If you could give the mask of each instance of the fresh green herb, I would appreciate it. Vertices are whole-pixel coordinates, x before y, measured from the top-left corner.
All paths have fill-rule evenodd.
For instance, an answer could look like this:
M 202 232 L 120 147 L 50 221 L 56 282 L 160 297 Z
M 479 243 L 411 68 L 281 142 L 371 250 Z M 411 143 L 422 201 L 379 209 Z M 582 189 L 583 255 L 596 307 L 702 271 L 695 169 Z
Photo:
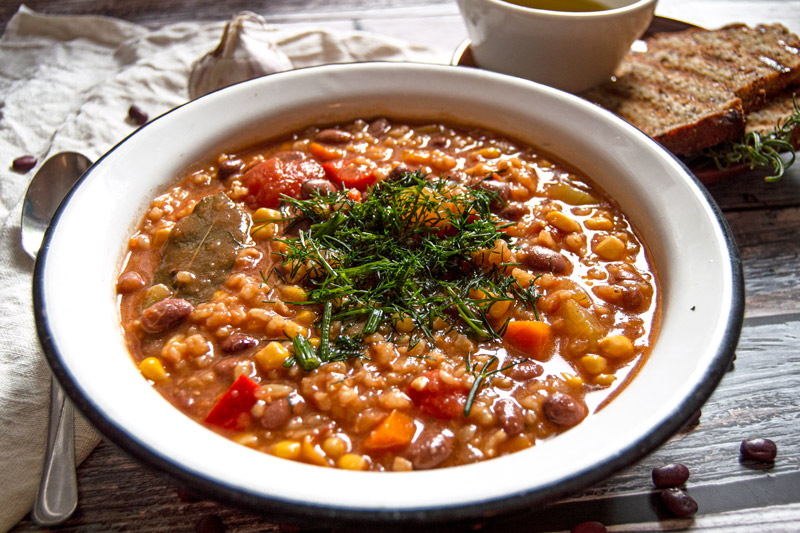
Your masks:
M 497 193 L 477 188 L 468 188 L 445 179 L 430 179 L 418 172 L 403 174 L 398 180 L 378 182 L 359 203 L 349 198 L 345 192 L 305 199 L 284 198 L 284 213 L 292 213 L 285 220 L 299 228 L 302 220 L 309 229 L 299 231 L 297 237 L 284 239 L 285 249 L 279 255 L 288 271 L 284 277 L 307 287 L 307 305 L 323 305 L 332 317 L 323 320 L 322 330 L 327 331 L 331 320 L 364 324 L 360 332 L 322 342 L 317 355 L 322 362 L 360 354 L 364 347 L 355 348 L 388 318 L 394 323 L 408 318 L 414 323 L 409 342 L 415 343 L 422 339 L 432 340 L 438 321 L 443 321 L 454 329 L 478 339 L 498 338 L 486 313 L 494 302 L 519 300 L 535 309 L 536 296 L 531 289 L 523 289 L 513 276 L 506 275 L 507 264 L 488 268 L 475 261 L 476 253 L 494 253 L 495 241 L 508 239 L 503 230 L 505 226 L 491 213 L 490 205 L 498 200 Z
M 761 168 L 769 168 L 771 173 L 765 181 L 775 181 L 781 178 L 785 172 L 794 162 L 796 158 L 796 151 L 791 142 L 794 129 L 800 125 L 800 110 L 796 98 L 793 97 L 793 113 L 784 120 L 779 120 L 774 129 L 766 132 L 751 131 L 747 133 L 742 141 L 736 142 L 727 142 L 707 149 L 701 152 L 700 156 L 711 160 L 718 170 L 723 170 L 735 165 L 743 164 L 748 165 L 750 169 Z M 788 157 L 788 161 L 784 161 L 784 157 Z
M 292 340 L 294 351 L 294 358 L 302 369 L 306 371 L 311 371 L 318 367 L 321 363 L 320 359 L 318 358 L 314 348 L 306 337 L 302 335 L 296 335 Z
M 473 366 L 471 362 L 471 354 L 468 354 L 465 361 L 468 370 L 475 378 L 467 397 L 463 413 L 465 417 L 469 416 L 476 397 L 484 383 L 490 379 L 495 373 L 502 372 L 530 359 L 526 358 L 522 360 L 512 362 L 504 367 L 493 370 L 488 370 L 500 360 L 495 356 L 490 357 L 483 365 L 476 375 L 475 370 L 477 363 Z

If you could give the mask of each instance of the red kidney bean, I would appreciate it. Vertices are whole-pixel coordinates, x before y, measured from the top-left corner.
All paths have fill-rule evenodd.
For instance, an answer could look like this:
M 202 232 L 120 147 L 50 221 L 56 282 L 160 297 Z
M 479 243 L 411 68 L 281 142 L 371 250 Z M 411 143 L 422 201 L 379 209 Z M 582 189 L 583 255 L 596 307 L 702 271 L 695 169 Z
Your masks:
M 393 168 L 389 173 L 384 180 L 388 182 L 393 182 L 398 180 L 402 178 L 404 174 L 412 172 L 411 170 L 404 165 L 400 164 Z
M 453 450 L 453 438 L 442 433 L 428 430 L 423 432 L 410 446 L 408 452 L 408 457 L 416 469 L 421 470 L 434 468 L 442 464 L 451 454 Z
M 231 380 L 232 382 L 234 375 L 236 366 L 247 359 L 244 357 L 227 357 L 220 360 L 213 365 L 213 369 L 216 374 L 224 379 Z
M 586 416 L 587 412 L 586 407 L 569 395 L 559 392 L 555 392 L 548 396 L 543 402 L 542 406 L 545 417 L 552 422 L 560 426 L 572 427 L 579 422 Z
M 682 518 L 688 517 L 694 515 L 698 510 L 697 502 L 686 492 L 679 488 L 670 488 L 662 491 L 661 498 L 668 509 L 675 515 Z
M 128 117 L 136 124 L 141 126 L 147 122 L 149 118 L 147 113 L 138 106 L 134 104 L 135 105 L 131 105 L 128 111 Z
M 740 453 L 742 458 L 747 459 L 766 462 L 771 462 L 775 460 L 777 453 L 777 446 L 772 440 L 763 438 L 753 438 L 742 441 L 740 448 Z
M 652 480 L 655 486 L 660 488 L 677 487 L 684 484 L 688 479 L 690 474 L 689 470 L 685 465 L 678 463 L 671 463 L 652 469 Z
M 543 366 L 532 361 L 524 361 L 511 367 L 504 371 L 506 375 L 515 380 L 520 381 L 525 381 L 542 375 L 543 371 Z
M 304 200 L 310 198 L 318 194 L 324 196 L 334 192 L 337 190 L 335 185 L 330 180 L 319 178 L 312 178 L 303 182 L 301 186 L 301 196 Z
M 217 175 L 218 179 L 225 179 L 235 174 L 241 173 L 244 167 L 244 161 L 238 158 L 229 158 L 219 161 L 218 166 Z
M 17 172 L 24 173 L 30 170 L 37 165 L 37 158 L 31 155 L 26 155 L 17 158 L 13 160 L 12 165 L 13 170 Z
M 156 333 L 164 331 L 177 325 L 191 313 L 193 309 L 192 304 L 185 300 L 177 298 L 169 298 L 156 303 L 152 305 L 143 311 L 141 317 L 141 325 L 143 330 L 150 333 Z
M 572 533 L 607 533 L 607 528 L 601 522 L 595 521 L 586 521 L 588 522 L 583 522 L 576 525 L 569 531 Z
M 346 131 L 334 128 L 327 129 L 324 129 L 317 133 L 315 137 L 318 142 L 329 144 L 341 144 L 350 142 L 353 138 L 352 134 Z
M 267 405 L 260 420 L 263 427 L 270 430 L 278 429 L 284 426 L 292 417 L 292 407 L 287 398 L 280 398 L 274 400 Z
M 224 523 L 218 515 L 212 514 L 206 514 L 199 519 L 195 526 L 196 533 L 224 533 L 226 530 Z
M 377 138 L 382 136 L 389 131 L 390 127 L 388 120 L 382 117 L 376 119 L 372 121 L 368 127 L 368 133 L 372 136 Z
M 524 428 L 524 419 L 522 409 L 518 403 L 512 399 L 505 398 L 497 401 L 494 405 L 494 412 L 500 426 L 509 437 L 517 436 Z
M 259 341 L 257 338 L 241 333 L 234 333 L 227 338 L 220 342 L 220 350 L 226 353 L 235 353 L 243 351 L 258 345 Z
M 560 253 L 540 245 L 528 245 L 521 248 L 524 255 L 524 261 L 527 266 L 536 270 L 555 273 L 556 274 L 568 273 L 572 269 L 572 265 L 568 259 Z

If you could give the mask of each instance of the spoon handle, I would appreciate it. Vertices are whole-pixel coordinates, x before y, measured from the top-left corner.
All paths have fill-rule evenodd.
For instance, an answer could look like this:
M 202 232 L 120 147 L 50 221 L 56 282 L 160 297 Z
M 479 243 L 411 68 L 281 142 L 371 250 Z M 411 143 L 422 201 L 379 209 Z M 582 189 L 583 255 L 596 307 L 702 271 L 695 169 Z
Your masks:
M 42 526 L 50 526 L 59 524 L 67 520 L 77 507 L 77 486 L 75 464 L 73 408 L 56 379 L 51 376 L 51 398 L 47 448 L 44 466 L 38 492 L 31 515 L 33 521 Z

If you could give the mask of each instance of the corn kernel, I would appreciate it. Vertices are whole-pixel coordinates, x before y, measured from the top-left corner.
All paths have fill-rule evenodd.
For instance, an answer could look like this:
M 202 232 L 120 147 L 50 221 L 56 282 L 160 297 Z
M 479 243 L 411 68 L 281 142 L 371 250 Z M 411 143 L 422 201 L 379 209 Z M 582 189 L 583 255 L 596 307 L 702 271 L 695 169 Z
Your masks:
M 618 260 L 622 258 L 625 252 L 626 246 L 620 239 L 614 236 L 607 237 L 597 244 L 594 251 L 600 257 L 605 260 L 612 261 Z
M 587 229 L 591 230 L 600 231 L 610 231 L 613 227 L 613 223 L 610 219 L 603 217 L 595 216 L 584 221 L 584 225 Z
M 607 361 L 605 357 L 593 354 L 589 354 L 581 358 L 581 363 L 584 369 L 588 372 L 592 374 L 599 374 L 603 372 L 607 367 Z
M 594 383 L 598 385 L 606 387 L 612 385 L 616 378 L 613 374 L 602 373 L 594 377 Z
M 262 370 L 267 371 L 282 368 L 284 362 L 290 355 L 289 350 L 280 343 L 276 341 L 272 341 L 255 354 L 255 359 Z
M 357 454 L 346 454 L 339 458 L 337 463 L 338 467 L 347 470 L 366 470 L 368 467 L 368 462 L 365 457 Z
M 305 290 L 301 287 L 294 285 L 283 285 L 280 289 L 280 293 L 283 300 L 287 302 L 302 302 L 307 300 L 307 294 Z
M 270 452 L 274 455 L 281 458 L 295 460 L 299 459 L 301 454 L 301 445 L 299 442 L 292 440 L 284 440 L 277 443 L 271 448 Z
M 157 357 L 148 357 L 139 364 L 139 369 L 145 378 L 157 383 L 165 381 L 168 379 L 168 375 L 161 362 Z
M 321 445 L 322 448 L 325 453 L 330 456 L 336 458 L 342 457 L 348 450 L 348 443 L 343 439 L 333 436 L 335 437 L 329 437 L 324 440 Z
M 395 329 L 401 333 L 407 333 L 411 332 L 414 328 L 414 323 L 411 317 L 406 316 L 401 319 L 396 320 L 394 324 Z
M 627 337 L 623 335 L 610 335 L 598 341 L 599 346 L 604 355 L 617 359 L 630 359 L 634 354 L 634 346 L 631 340 Z
M 488 146 L 474 151 L 473 155 L 481 157 L 485 159 L 494 159 L 500 156 L 501 152 L 497 147 L 492 146 Z
M 584 381 L 581 377 L 574 374 L 568 373 L 563 373 L 562 377 L 567 385 L 572 388 L 580 388 L 584 385 Z
M 303 310 L 298 313 L 295 318 L 295 321 L 307 327 L 313 325 L 317 318 L 317 314 L 312 311 L 308 310 Z
M 311 437 L 307 436 L 303 440 L 301 444 L 301 457 L 308 462 L 320 466 L 329 466 L 329 465 L 324 455 L 316 447 L 313 443 Z
M 308 329 L 295 322 L 289 319 L 286 323 L 283 329 L 283 334 L 292 339 L 298 335 L 302 335 L 308 338 L 309 334 Z
M 552 211 L 545 216 L 545 220 L 552 225 L 562 231 L 567 232 L 580 232 L 581 228 L 580 224 L 559 211 Z
M 511 305 L 511 300 L 499 300 L 492 304 L 489 308 L 487 313 L 491 318 L 496 319 L 500 318 L 506 315 Z

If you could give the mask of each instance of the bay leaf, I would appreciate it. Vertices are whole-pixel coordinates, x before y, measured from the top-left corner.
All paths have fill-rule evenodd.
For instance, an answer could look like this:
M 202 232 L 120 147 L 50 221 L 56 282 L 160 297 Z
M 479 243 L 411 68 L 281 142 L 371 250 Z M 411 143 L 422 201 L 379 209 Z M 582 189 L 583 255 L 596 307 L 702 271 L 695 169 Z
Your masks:
M 171 231 L 162 253 L 161 261 L 154 277 L 153 284 L 162 284 L 172 288 L 175 292 L 175 296 L 186 300 L 195 305 L 207 301 L 225 280 L 232 269 L 236 258 L 238 249 L 245 240 L 249 226 L 249 217 L 223 192 L 203 199 L 196 205 L 191 213 L 180 220 Z

